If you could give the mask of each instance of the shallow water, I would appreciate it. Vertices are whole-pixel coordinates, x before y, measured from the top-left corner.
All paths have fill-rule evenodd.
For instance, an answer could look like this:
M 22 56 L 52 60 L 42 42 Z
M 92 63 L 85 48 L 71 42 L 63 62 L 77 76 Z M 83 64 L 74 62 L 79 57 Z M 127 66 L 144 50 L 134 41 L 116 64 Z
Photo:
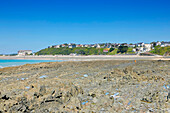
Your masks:
M 46 78 L 47 76 L 48 75 L 43 75 L 38 78 Z
M 12 59 L 6 60 L 8 59 L 0 59 L 0 68 L 7 67 L 17 66 L 27 64 L 31 64 L 45 62 L 62 62 L 62 60 L 24 60 Z

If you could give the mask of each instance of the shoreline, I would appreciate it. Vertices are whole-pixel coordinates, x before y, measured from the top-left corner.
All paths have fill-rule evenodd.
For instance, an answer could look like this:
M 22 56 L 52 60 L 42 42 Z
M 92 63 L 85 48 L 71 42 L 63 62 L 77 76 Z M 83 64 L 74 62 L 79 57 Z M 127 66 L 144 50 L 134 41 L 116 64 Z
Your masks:
M 170 60 L 170 57 L 169 56 L 163 57 L 165 56 L 146 56 L 130 55 L 96 55 L 82 56 L 78 56 L 62 55 L 54 55 L 56 56 L 50 55 L 41 55 L 39 56 L 0 56 L 0 59 L 18 59 L 33 60 L 57 60 L 72 61 L 86 61 L 101 60 Z

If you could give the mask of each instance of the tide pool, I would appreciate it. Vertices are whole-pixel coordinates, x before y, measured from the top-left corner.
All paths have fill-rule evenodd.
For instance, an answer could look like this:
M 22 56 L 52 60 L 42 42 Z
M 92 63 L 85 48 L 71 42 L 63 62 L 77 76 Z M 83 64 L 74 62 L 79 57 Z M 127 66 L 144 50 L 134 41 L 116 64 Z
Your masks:
M 62 60 L 26 60 L 12 59 L 7 59 L 9 60 L 5 59 L 0 59 L 0 68 L 7 67 L 17 66 L 27 64 L 32 64 L 44 62 L 62 62 Z

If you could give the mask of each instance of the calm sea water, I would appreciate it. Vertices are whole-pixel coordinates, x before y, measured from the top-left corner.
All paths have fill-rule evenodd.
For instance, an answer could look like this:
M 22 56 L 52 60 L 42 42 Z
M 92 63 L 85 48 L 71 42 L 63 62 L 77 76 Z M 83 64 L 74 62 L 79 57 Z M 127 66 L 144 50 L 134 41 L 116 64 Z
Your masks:
M 43 62 L 62 62 L 62 60 L 14 60 L 12 59 L 8 60 L 0 59 L 0 68 L 6 67 L 17 66 L 27 64 L 31 64 Z

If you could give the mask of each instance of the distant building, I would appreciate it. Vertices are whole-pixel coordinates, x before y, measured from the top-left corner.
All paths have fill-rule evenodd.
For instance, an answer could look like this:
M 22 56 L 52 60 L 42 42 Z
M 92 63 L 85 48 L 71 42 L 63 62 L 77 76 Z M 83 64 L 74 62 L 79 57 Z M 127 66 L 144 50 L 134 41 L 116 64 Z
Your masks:
M 76 47 L 83 47 L 83 45 L 81 44 L 77 44 Z
M 71 56 L 76 56 L 78 54 L 76 53 L 70 53 Z
M 137 48 L 139 49 L 139 52 L 144 52 L 144 48 L 142 47 Z
M 110 43 L 106 43 L 104 46 L 104 48 L 112 48 L 112 45 Z
M 64 44 L 62 44 L 61 47 L 68 47 L 68 45 Z
M 95 44 L 91 44 L 90 47 L 96 47 L 96 45 Z
M 137 45 L 134 44 L 130 44 L 127 46 L 133 48 Z
M 118 43 L 117 43 L 113 45 L 115 46 L 113 47 L 118 47 L 122 45 Z
M 55 45 L 54 48 L 60 48 L 62 46 L 60 45 Z
M 83 46 L 85 47 L 89 47 L 89 45 L 87 44 L 85 45 Z
M 170 42 L 162 42 L 161 44 L 161 48 L 162 47 L 170 46 Z
M 23 56 L 32 54 L 33 52 L 30 50 L 19 50 L 18 53 L 19 56 Z
M 133 47 L 132 52 L 136 52 L 137 51 L 135 47 L 134 49 Z
M 121 46 L 128 46 L 128 44 L 126 43 L 122 43 Z
M 157 41 L 159 42 L 156 42 L 156 46 L 161 45 L 161 42 Z
M 70 45 L 67 47 L 71 48 L 75 48 L 77 46 L 75 45 Z
M 144 51 L 150 51 L 152 46 L 152 44 L 144 44 L 143 48 L 144 46 Z
M 54 46 L 48 46 L 48 48 L 52 48 Z
M 143 47 L 144 45 L 144 43 L 142 41 L 141 43 L 137 43 L 136 46 L 139 47 Z
M 97 48 L 101 48 L 101 47 L 98 43 L 96 47 Z

